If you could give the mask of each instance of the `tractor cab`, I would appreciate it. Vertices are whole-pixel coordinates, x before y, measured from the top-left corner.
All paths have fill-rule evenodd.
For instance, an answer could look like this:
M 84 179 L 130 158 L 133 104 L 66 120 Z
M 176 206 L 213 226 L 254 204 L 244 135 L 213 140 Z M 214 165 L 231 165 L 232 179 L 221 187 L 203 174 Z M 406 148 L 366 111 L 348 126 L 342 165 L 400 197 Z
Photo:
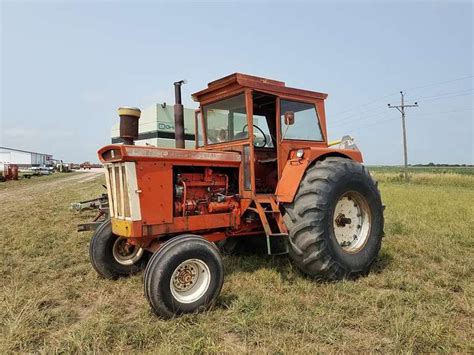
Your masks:
M 238 151 L 242 156 L 243 186 L 242 194 L 248 198 L 259 194 L 276 194 L 280 202 L 288 202 L 292 199 L 303 172 L 311 161 L 324 154 L 346 155 L 358 161 L 362 161 L 359 150 L 350 149 L 344 153 L 328 147 L 324 102 L 328 94 L 286 87 L 284 82 L 236 73 L 208 84 L 208 88 L 193 94 L 192 98 L 200 103 L 200 109 L 196 111 L 196 149 L 209 150 L 223 150 Z M 286 178 L 279 185 L 287 165 L 289 165 L 286 175 L 294 177 L 294 184 Z

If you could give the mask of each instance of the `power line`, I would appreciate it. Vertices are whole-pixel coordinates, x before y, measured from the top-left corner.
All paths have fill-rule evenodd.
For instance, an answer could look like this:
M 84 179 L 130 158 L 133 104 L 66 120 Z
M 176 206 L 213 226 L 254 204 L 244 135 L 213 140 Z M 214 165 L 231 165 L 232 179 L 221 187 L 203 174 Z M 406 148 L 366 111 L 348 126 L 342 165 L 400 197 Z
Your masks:
M 348 126 L 352 128 L 353 126 L 355 130 L 359 128 L 369 127 L 377 124 L 384 123 L 389 121 L 393 121 L 397 117 L 382 117 L 378 115 L 374 115 L 369 121 L 365 120 L 369 117 L 365 117 L 359 121 L 353 121 L 344 126 Z M 472 111 L 474 108 L 466 108 L 466 109 L 446 111 L 439 112 L 429 113 L 416 114 L 416 118 L 421 117 L 425 118 L 426 117 L 436 117 L 447 114 L 461 112 Z M 329 128 L 332 129 L 334 128 L 338 130 L 343 126 L 339 125 L 334 126 L 329 124 Z
M 413 90 L 411 91 L 417 90 L 423 88 L 435 86 L 453 82 L 459 81 L 467 79 L 472 78 L 474 77 L 472 74 L 471 76 L 467 76 L 455 79 L 439 82 L 434 83 L 420 86 L 409 88 L 408 87 L 407 91 Z
M 433 117 L 434 116 L 438 116 L 444 114 L 454 113 L 461 112 L 471 111 L 474 109 L 472 108 L 465 108 L 467 109 L 455 110 L 442 112 L 428 113 L 421 114 L 417 114 L 416 117 L 421 116 L 429 116 Z
M 344 123 L 349 121 L 349 122 L 354 120 L 351 118 L 355 117 L 357 118 L 363 115 L 365 116 L 363 117 L 367 117 L 366 113 L 370 113 L 372 114 L 368 116 L 373 116 L 378 114 L 384 111 L 384 108 L 380 107 L 377 107 L 371 110 L 364 111 L 350 115 L 341 119 L 337 120 L 332 120 L 337 124 L 344 124 Z
M 357 114 L 358 115 L 353 115 L 342 120 L 329 121 L 329 126 L 337 128 L 345 126 L 351 126 L 355 124 L 360 125 L 360 123 L 364 123 L 368 119 L 374 117 L 378 118 L 384 109 L 382 109 L 368 115 L 363 115 L 363 113 Z M 443 99 L 448 99 L 452 97 L 465 96 L 470 94 L 462 94 L 460 95 L 451 96 L 445 97 L 441 97 L 436 99 L 424 100 L 421 101 L 419 100 L 416 102 L 435 101 Z M 472 108 L 470 109 L 459 110 L 443 112 L 438 112 L 434 114 L 435 115 L 446 113 L 460 112 L 472 110 Z M 417 114 L 416 117 L 421 116 L 427 115 L 434 116 L 431 114 Z M 436 103 L 432 104 L 436 106 Z
M 353 106 L 343 111 L 338 112 L 330 116 L 333 118 L 340 116 L 346 113 L 349 113 L 357 109 L 368 106 L 372 105 L 372 104 L 383 100 L 390 97 L 399 94 L 397 93 L 392 93 L 379 98 L 375 99 L 363 104 Z M 424 88 L 455 82 L 472 78 L 474 77 L 473 75 L 469 75 L 471 76 L 466 76 L 454 79 L 437 82 L 419 86 L 409 88 L 408 90 L 415 91 Z M 349 116 L 343 118 L 341 121 L 354 116 L 358 114 L 351 113 Z M 369 111 L 374 111 L 372 110 L 366 110 Z
M 434 95 L 432 96 L 422 97 L 419 99 L 425 99 L 429 98 L 438 97 L 449 95 L 457 94 L 466 92 L 473 91 L 474 89 L 474 88 L 469 88 L 471 89 L 465 89 L 460 91 L 450 92 L 439 94 Z
M 352 107 L 348 109 L 337 113 L 331 116 L 334 117 L 339 116 L 345 113 L 353 111 L 355 109 L 362 107 L 369 106 L 374 103 L 377 102 L 381 101 L 392 96 L 396 95 L 398 93 L 393 93 L 388 95 L 375 99 L 364 104 L 353 106 Z
M 382 108 L 384 109 L 380 109 L 375 112 L 374 112 L 369 115 L 364 115 L 364 113 L 359 113 L 361 114 L 354 115 L 343 120 L 338 120 L 334 121 L 334 125 L 337 126 L 341 126 L 349 124 L 353 122 L 359 122 L 368 118 L 378 116 L 386 109 Z
M 452 98 L 463 96 L 467 96 L 472 95 L 474 94 L 469 92 L 464 92 L 466 93 L 463 93 L 455 95 L 447 95 L 436 96 L 424 98 L 421 99 L 420 102 L 433 101 Z M 467 91 L 473 91 L 474 89 L 471 89 Z
M 364 125 L 361 125 L 356 128 L 358 128 L 371 127 L 369 126 L 377 125 L 381 123 L 385 123 L 391 121 L 392 121 L 397 118 L 395 117 L 386 117 L 386 119 L 382 120 L 377 120 L 368 122 Z
M 364 115 L 363 119 L 375 116 L 384 110 L 377 107 L 370 110 L 368 110 L 358 113 L 352 114 L 348 116 L 338 120 L 333 120 L 336 126 L 339 125 L 345 125 L 351 122 Z M 434 101 L 443 99 L 447 99 L 462 96 L 470 95 L 469 93 L 474 90 L 474 89 L 467 89 L 467 90 L 445 93 L 433 96 L 429 96 L 421 98 L 416 102 Z M 373 114 L 367 115 L 363 114 L 373 112 Z M 358 123 L 361 120 L 357 120 Z
M 474 93 L 471 93 L 474 89 L 468 89 L 466 90 L 453 92 L 432 96 L 424 97 L 417 101 L 418 102 L 434 101 L 453 98 L 464 96 L 472 95 Z M 342 119 L 338 120 L 334 120 L 336 126 L 349 124 L 350 122 L 355 121 L 354 116 L 356 119 L 365 113 L 374 111 L 374 114 L 369 115 L 362 118 L 363 119 L 370 117 L 376 116 L 378 114 L 383 111 L 379 108 L 373 108 L 375 109 L 365 111 L 357 114 L 353 114 Z M 361 120 L 357 120 L 358 123 Z
M 376 124 L 384 123 L 389 121 L 393 121 L 397 117 L 384 117 L 379 116 L 374 119 L 372 119 L 361 124 L 358 122 L 353 122 L 351 127 L 351 131 L 356 130 L 360 128 L 369 127 Z M 327 127 L 332 130 L 333 128 L 338 131 L 341 129 L 341 126 L 337 127 Z

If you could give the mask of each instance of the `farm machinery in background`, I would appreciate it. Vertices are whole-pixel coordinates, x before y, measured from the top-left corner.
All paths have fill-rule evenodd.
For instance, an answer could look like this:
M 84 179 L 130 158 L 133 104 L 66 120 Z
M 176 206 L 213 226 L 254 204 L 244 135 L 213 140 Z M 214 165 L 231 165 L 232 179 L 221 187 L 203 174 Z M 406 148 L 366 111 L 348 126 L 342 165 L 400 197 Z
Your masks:
M 84 163 L 79 164 L 78 169 L 89 170 L 91 170 L 93 168 L 101 168 L 103 167 L 102 164 L 95 164 L 88 161 L 82 162 Z
M 121 138 L 126 143 L 107 145 L 98 151 L 99 160 L 104 164 L 108 199 L 108 216 L 95 230 L 89 246 L 91 264 L 101 277 L 111 279 L 123 277 L 144 269 L 145 295 L 153 311 L 162 318 L 207 309 L 214 304 L 220 292 L 224 278 L 223 264 L 218 246 L 223 249 L 239 243 L 248 244 L 251 237 L 264 241 L 268 255 L 287 253 L 299 270 L 312 277 L 334 280 L 357 277 L 368 273 L 381 248 L 383 229 L 383 207 L 376 183 L 362 164 L 362 154 L 349 137 L 333 144 L 328 143 L 324 102 L 328 94 L 287 87 L 283 82 L 237 73 L 209 83 L 207 88 L 191 95 L 200 105 L 195 116 L 196 149 L 184 149 L 183 107 L 181 103 L 181 81 L 175 83 L 175 129 L 176 149 L 133 145 L 138 133 L 139 108 L 119 108 Z
M 79 224 L 77 226 L 77 232 L 91 231 L 96 230 L 98 226 L 109 218 L 109 204 L 108 195 L 104 192 L 100 197 L 93 199 L 70 204 L 70 210 L 71 210 L 77 213 L 81 213 L 85 211 L 91 211 L 95 212 L 95 215 L 91 222 Z
M 13 164 L 8 164 L 0 163 L 0 182 L 4 182 L 8 180 L 18 180 L 19 176 L 19 170 L 17 165 Z

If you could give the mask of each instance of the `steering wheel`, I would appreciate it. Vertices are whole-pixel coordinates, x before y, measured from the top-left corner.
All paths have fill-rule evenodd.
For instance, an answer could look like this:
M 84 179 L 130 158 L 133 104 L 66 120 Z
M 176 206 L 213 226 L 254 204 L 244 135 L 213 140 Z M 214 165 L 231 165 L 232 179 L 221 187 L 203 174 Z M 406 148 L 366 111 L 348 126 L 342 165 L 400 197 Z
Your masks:
M 255 139 L 253 142 L 254 146 L 259 148 L 261 147 L 265 147 L 267 144 L 267 138 L 264 132 L 261 128 L 256 125 L 253 124 L 253 127 L 257 128 L 262 134 L 263 136 L 263 143 L 262 145 L 256 144 L 257 142 Z M 245 124 L 242 129 L 242 132 L 245 132 L 245 129 L 248 128 L 248 124 Z

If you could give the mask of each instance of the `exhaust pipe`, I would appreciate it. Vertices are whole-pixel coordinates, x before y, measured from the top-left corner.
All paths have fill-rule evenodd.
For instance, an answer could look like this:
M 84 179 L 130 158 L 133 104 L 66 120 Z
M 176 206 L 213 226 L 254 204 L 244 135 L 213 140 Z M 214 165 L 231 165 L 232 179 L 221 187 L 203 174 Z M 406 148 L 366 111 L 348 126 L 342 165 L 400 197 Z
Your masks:
M 176 148 L 185 148 L 184 120 L 184 108 L 182 104 L 181 86 L 186 83 L 185 79 L 174 83 L 175 91 L 174 119 L 175 121 L 175 140 Z
M 131 107 L 121 107 L 117 110 L 120 117 L 120 137 L 124 142 L 125 145 L 134 145 L 134 140 L 138 138 L 139 130 L 139 119 L 141 114 L 141 110 L 137 108 Z

